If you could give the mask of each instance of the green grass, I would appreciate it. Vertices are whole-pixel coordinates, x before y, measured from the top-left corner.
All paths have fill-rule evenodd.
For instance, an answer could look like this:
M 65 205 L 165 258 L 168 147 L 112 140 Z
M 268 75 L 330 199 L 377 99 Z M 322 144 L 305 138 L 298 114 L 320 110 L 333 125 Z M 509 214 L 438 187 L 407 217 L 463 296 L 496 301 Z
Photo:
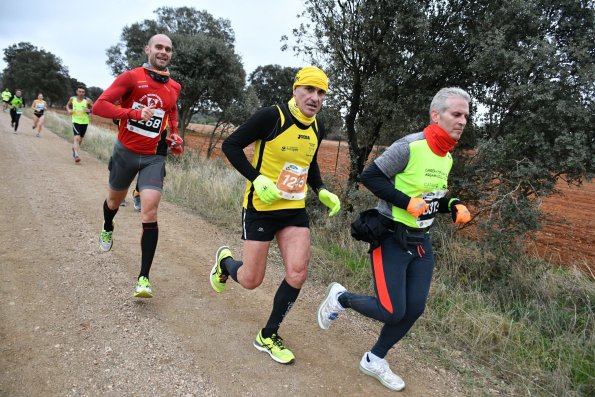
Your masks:
M 423 354 L 420 358 L 429 366 L 439 361 L 442 366 L 458 371 L 472 388 L 481 388 L 483 395 L 493 394 L 492 390 L 499 390 L 503 395 L 546 396 L 595 396 L 595 346 L 594 339 L 595 283 L 576 271 L 560 269 L 542 260 L 529 257 L 514 248 L 481 241 L 470 241 L 457 236 L 445 216 L 431 232 L 437 265 L 426 311 L 402 343 L 414 346 L 422 345 L 432 354 Z M 351 238 L 348 225 L 356 212 L 374 205 L 375 199 L 367 192 L 356 192 L 343 200 L 354 204 L 353 213 L 342 212 L 335 218 L 327 218 L 327 211 L 315 198 L 309 197 L 313 247 L 310 278 L 324 283 L 337 281 L 360 293 L 373 293 L 366 245 Z M 207 161 L 185 153 L 179 158 L 168 158 L 165 198 L 199 214 L 217 225 L 232 230 L 239 230 L 239 210 L 245 182 L 239 174 L 220 161 Z M 105 160 L 109 158 L 115 134 L 89 126 L 83 149 Z M 49 112 L 45 126 L 71 141 L 70 120 Z M 334 181 L 326 181 L 331 187 Z

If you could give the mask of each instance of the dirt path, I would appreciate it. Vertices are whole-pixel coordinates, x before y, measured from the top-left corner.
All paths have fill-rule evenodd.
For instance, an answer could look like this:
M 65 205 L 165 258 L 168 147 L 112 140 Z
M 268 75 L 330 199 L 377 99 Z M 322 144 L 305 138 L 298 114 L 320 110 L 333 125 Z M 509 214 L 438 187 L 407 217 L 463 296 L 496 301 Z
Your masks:
M 274 291 L 282 277 L 278 266 L 270 266 L 264 284 L 254 292 L 245 290 L 233 283 L 223 295 L 217 295 L 212 291 L 207 279 L 216 247 L 228 242 L 239 255 L 240 239 L 173 205 L 163 201 L 160 210 L 160 241 L 151 274 L 156 296 L 153 300 L 134 300 L 131 296 L 140 261 L 139 249 L 140 227 L 139 216 L 130 205 L 121 209 L 116 218 L 114 249 L 108 253 L 99 252 L 96 241 L 102 218 L 101 204 L 105 196 L 108 172 L 105 165 L 83 152 L 81 165 L 75 165 L 70 156 L 70 144 L 47 131 L 38 139 L 32 131 L 30 118 L 22 118 L 19 135 L 12 134 L 8 113 L 0 113 L 0 275 L 0 396 L 121 396 L 144 395 L 169 396 L 335 396 L 394 395 L 377 382 L 358 371 L 360 355 L 372 345 L 378 325 L 361 321 L 359 316 L 347 315 L 327 332 L 319 330 L 315 318 L 315 311 L 325 286 L 307 283 L 300 298 L 281 329 L 281 333 L 298 358 L 294 366 L 279 365 L 250 345 L 268 315 Z M 389 361 L 408 383 L 402 396 L 463 396 L 461 381 L 451 372 L 423 364 L 419 353 L 405 343 L 388 354 Z

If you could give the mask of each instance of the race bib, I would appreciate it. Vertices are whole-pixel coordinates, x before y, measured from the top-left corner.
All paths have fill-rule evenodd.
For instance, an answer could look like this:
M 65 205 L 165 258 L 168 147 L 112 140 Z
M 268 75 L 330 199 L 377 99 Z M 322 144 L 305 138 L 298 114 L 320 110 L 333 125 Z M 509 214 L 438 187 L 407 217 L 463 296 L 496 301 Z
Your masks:
M 150 120 L 146 121 L 142 120 L 134 120 L 128 119 L 127 124 L 127 129 L 135 133 L 151 138 L 155 138 L 160 135 L 160 131 L 165 115 L 165 111 L 161 109 L 153 109 L 153 116 Z M 140 103 L 134 102 L 131 109 L 140 109 L 146 107 Z
M 43 103 L 39 103 L 36 105 L 36 109 L 39 110 L 43 110 L 44 108 L 45 107 Z
M 427 192 L 422 194 L 421 198 L 425 200 L 428 203 L 429 207 L 421 216 L 416 219 L 416 222 L 419 228 L 425 228 L 430 226 L 433 222 L 437 212 L 439 208 L 439 199 L 443 198 L 447 194 L 448 190 L 437 190 L 439 191 Z
M 16 114 L 22 114 L 22 110 L 23 109 L 19 108 L 14 109 L 16 110 Z
M 284 199 L 291 200 L 300 200 L 305 198 L 305 192 L 309 167 L 302 167 L 286 162 L 277 180 L 277 186 L 281 192 Z

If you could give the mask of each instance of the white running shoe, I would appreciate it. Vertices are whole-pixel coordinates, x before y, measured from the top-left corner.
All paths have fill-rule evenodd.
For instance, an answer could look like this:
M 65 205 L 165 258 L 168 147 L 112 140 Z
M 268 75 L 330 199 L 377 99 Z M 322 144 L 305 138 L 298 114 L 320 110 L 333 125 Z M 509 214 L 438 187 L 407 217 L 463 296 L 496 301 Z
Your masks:
M 134 209 L 137 211 L 141 211 L 141 204 L 140 193 L 136 192 L 136 190 L 133 190 L 132 195 L 131 193 Z M 137 193 L 136 195 L 134 194 Z
M 339 295 L 346 291 L 346 288 L 339 283 L 333 282 L 327 288 L 325 297 L 319 306 L 317 315 L 319 327 L 323 329 L 328 329 L 333 321 L 336 320 L 340 313 L 345 310 L 341 305 L 338 300 Z
M 390 389 L 396 391 L 402 391 L 405 387 L 405 383 L 399 376 L 392 372 L 387 361 L 377 357 L 369 352 L 365 352 L 361 360 L 359 367 L 362 372 L 377 379 L 381 384 Z

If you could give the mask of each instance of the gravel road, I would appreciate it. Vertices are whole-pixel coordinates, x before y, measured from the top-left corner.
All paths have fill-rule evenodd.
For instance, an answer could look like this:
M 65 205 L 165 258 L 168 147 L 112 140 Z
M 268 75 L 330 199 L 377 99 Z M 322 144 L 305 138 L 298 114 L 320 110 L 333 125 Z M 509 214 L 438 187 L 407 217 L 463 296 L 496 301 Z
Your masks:
M 263 286 L 250 292 L 233 283 L 222 295 L 215 294 L 209 285 L 208 276 L 216 247 L 227 242 L 239 256 L 241 249 L 239 236 L 211 225 L 203 219 L 167 202 L 162 202 L 159 213 L 160 239 L 151 275 L 156 298 L 136 301 L 131 295 L 140 264 L 139 242 L 141 231 L 139 215 L 130 204 L 118 212 L 112 252 L 100 252 L 97 245 L 108 176 L 107 166 L 84 152 L 79 166 L 72 161 L 70 144 L 47 130 L 37 139 L 28 118 L 22 117 L 19 135 L 11 132 L 9 114 L 1 112 L 0 117 L 0 286 L 0 396 L 307 396 L 370 396 L 395 395 L 373 379 L 360 373 L 358 367 L 360 357 L 373 343 L 380 326 L 349 313 L 324 333 L 318 328 L 314 314 L 326 287 L 312 282 L 306 284 L 298 301 L 281 329 L 281 334 L 298 359 L 294 365 L 282 366 L 252 346 L 252 341 L 268 316 L 274 292 L 282 277 L 279 266 L 270 265 Z M 409 346 L 399 346 L 387 355 L 392 368 L 401 374 L 408 386 L 400 396 L 463 396 L 465 390 L 456 372 L 422 364 L 419 351 Z

